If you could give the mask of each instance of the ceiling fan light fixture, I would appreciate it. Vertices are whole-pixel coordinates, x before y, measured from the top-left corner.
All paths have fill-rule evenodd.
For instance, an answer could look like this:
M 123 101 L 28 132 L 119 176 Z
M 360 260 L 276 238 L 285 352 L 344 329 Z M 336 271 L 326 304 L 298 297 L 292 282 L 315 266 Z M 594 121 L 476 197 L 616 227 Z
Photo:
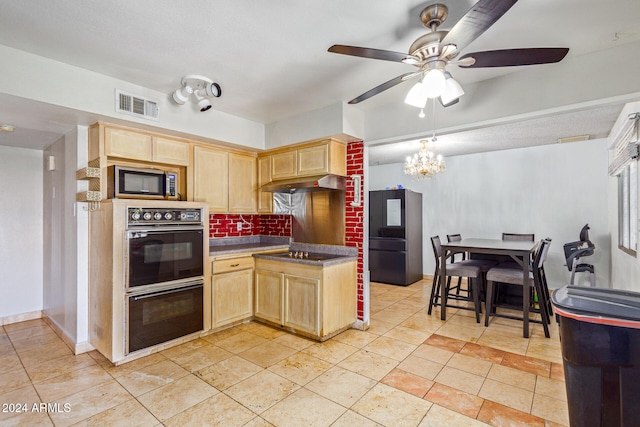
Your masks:
M 404 102 L 407 104 L 421 109 L 425 107 L 428 99 L 425 86 L 422 82 L 418 82 L 410 89 L 405 98 Z
M 447 106 L 452 104 L 456 100 L 463 96 L 465 92 L 459 83 L 453 78 L 449 72 L 445 72 L 445 78 L 446 76 L 445 85 L 445 90 L 440 96 L 440 100 L 443 106 Z
M 444 74 L 441 70 L 437 69 L 432 69 L 426 73 L 422 82 L 422 84 L 424 87 L 424 92 L 427 98 L 436 98 L 440 96 L 445 92 L 446 88 L 446 79 Z

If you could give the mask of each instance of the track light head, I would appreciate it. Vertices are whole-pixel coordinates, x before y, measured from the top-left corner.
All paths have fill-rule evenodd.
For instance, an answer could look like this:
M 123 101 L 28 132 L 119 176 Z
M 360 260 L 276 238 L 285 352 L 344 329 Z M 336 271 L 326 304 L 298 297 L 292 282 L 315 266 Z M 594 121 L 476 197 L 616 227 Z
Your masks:
M 198 107 L 202 113 L 203 112 L 209 110 L 212 106 L 210 100 L 206 98 L 199 94 L 200 91 L 195 91 L 194 96 L 197 102 Z
M 180 105 L 184 105 L 188 100 L 190 95 L 193 93 L 193 89 L 189 86 L 185 86 L 185 87 L 176 90 L 173 94 L 173 99 L 176 103 Z
M 210 97 L 216 97 L 216 98 L 220 97 L 222 93 L 221 88 L 217 83 L 210 83 L 205 86 L 206 95 Z

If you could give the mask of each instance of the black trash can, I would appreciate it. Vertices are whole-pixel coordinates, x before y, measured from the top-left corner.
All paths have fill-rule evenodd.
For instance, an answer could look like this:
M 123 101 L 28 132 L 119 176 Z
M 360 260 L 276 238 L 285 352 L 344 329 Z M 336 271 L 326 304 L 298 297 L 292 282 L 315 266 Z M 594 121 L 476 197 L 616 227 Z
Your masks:
M 588 288 L 568 285 L 552 293 L 551 299 L 560 322 L 560 334 L 571 427 L 594 426 L 640 426 L 640 293 L 608 289 Z

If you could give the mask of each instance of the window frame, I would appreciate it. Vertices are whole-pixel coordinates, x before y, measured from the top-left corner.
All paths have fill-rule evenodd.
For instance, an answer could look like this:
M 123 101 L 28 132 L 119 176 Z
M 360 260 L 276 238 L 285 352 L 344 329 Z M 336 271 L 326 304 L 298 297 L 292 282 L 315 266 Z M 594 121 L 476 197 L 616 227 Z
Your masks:
M 637 161 L 634 160 L 627 164 L 618 176 L 618 248 L 624 252 L 634 257 L 637 257 L 638 215 L 638 205 L 637 201 L 638 197 L 638 180 Z

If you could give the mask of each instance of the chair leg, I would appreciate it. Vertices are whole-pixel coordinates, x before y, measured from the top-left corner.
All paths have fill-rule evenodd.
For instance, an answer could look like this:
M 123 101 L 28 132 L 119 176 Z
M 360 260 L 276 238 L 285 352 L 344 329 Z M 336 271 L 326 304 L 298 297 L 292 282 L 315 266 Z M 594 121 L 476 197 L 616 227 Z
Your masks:
M 529 338 L 529 318 L 530 296 L 530 287 L 526 282 L 523 288 L 523 338 Z
M 549 325 L 551 322 L 551 317 L 553 313 L 553 309 L 551 304 L 549 291 L 545 273 L 543 269 L 541 272 L 541 290 L 540 290 L 543 295 L 549 321 Z
M 456 295 L 459 295 L 460 294 L 460 290 L 462 278 L 460 277 L 458 277 L 458 281 L 456 291 Z
M 493 308 L 493 293 L 494 283 L 491 281 L 487 281 L 486 287 L 486 291 L 485 314 L 485 327 L 488 326 L 489 321 L 489 317 L 492 312 Z
M 431 315 L 433 306 L 437 304 L 437 300 L 439 293 L 439 285 L 440 279 L 439 270 L 436 266 L 436 269 L 434 275 L 428 310 L 428 314 Z
M 469 284 L 469 288 L 472 293 L 473 298 L 476 323 L 480 323 L 480 304 L 478 292 L 479 286 L 477 279 L 468 278 Z
M 544 333 L 546 338 L 550 338 L 549 329 L 548 325 L 550 324 L 549 312 L 547 306 L 545 299 L 544 292 L 542 288 L 542 277 L 538 278 L 540 283 L 536 283 L 536 279 L 534 277 L 534 288 L 540 297 L 538 302 L 542 325 L 543 325 Z

